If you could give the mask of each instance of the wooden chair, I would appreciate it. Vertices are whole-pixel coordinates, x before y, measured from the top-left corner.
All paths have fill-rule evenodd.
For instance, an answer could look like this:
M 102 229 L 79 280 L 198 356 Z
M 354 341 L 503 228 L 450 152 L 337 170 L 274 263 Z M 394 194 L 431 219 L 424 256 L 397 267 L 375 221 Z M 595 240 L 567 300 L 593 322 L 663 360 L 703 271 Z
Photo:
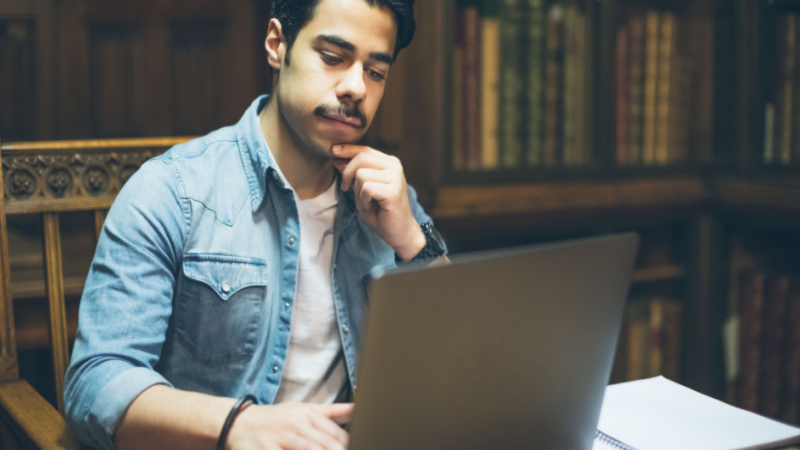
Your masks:
M 0 252 L 0 449 L 29 448 L 80 448 L 69 431 L 63 418 L 63 380 L 69 361 L 59 216 L 61 212 L 94 211 L 94 234 L 98 237 L 106 214 L 120 188 L 145 160 L 191 138 L 176 138 L 130 139 L 0 143 L 0 159 L 2 163 L 0 182 Z M 6 216 L 15 214 L 40 214 L 43 222 L 43 237 L 45 290 L 49 306 L 49 319 L 58 412 L 25 381 L 19 378 L 10 274 L 8 235 Z

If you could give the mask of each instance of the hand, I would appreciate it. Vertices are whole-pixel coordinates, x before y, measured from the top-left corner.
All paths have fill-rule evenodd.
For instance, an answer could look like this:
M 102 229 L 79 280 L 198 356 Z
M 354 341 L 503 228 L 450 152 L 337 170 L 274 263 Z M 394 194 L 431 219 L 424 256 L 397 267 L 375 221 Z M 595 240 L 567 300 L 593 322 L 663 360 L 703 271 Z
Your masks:
M 332 150 L 335 159 L 334 164 L 342 174 L 341 189 L 346 191 L 352 188 L 357 208 L 362 219 L 390 245 L 400 257 L 406 260 L 413 258 L 424 246 L 427 241 L 411 211 L 408 196 L 407 185 L 402 166 L 399 159 L 368 147 L 353 145 L 335 145 Z
M 297 449 L 346 450 L 349 436 L 338 424 L 348 423 L 353 407 L 353 403 L 326 405 L 291 403 L 283 403 L 276 405 L 250 405 L 244 408 L 235 419 L 226 443 L 226 448 L 231 450 L 246 449 L 292 450 Z

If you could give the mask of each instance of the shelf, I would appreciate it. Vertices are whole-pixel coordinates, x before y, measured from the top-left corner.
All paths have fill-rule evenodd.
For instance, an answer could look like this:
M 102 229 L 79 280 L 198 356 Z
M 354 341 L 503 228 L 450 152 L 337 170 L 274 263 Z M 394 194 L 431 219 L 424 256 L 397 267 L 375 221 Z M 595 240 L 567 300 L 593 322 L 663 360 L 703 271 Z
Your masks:
M 800 219 L 800 181 L 796 177 L 763 175 L 756 177 L 728 176 L 719 176 L 714 180 L 712 190 L 714 199 L 725 209 L 743 212 L 751 216 L 756 212 L 769 215 L 789 216 Z
M 552 183 L 487 186 L 445 186 L 440 189 L 433 215 L 436 219 L 457 219 L 469 217 L 537 213 L 558 213 L 607 209 L 618 209 L 667 206 L 686 206 L 699 204 L 707 197 L 703 181 L 695 176 L 655 180 L 589 181 L 566 183 Z
M 633 283 L 643 283 L 661 281 L 667 281 L 682 278 L 685 274 L 685 269 L 682 265 L 667 265 L 652 267 L 642 268 L 635 270 L 632 280 Z

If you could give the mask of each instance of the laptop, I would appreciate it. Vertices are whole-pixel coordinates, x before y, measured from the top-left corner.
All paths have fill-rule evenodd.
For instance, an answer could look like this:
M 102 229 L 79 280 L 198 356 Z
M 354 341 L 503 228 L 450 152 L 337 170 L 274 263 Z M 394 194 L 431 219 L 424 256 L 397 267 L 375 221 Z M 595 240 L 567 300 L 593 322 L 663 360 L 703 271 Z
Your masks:
M 360 358 L 354 410 L 350 427 L 350 450 L 439 449 L 591 449 L 605 388 L 608 382 L 638 245 L 637 234 L 621 234 L 524 248 L 481 253 L 453 258 L 453 264 L 421 269 L 396 269 L 376 277 L 371 284 L 368 320 Z

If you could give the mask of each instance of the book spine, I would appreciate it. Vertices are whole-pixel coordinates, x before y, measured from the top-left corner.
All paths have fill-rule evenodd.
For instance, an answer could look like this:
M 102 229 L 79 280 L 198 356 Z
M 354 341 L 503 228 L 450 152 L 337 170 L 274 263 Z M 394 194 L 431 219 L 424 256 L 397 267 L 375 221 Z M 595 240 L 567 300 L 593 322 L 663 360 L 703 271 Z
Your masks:
M 663 166 L 670 162 L 669 145 L 671 116 L 675 113 L 670 109 L 671 98 L 674 94 L 671 90 L 672 85 L 677 31 L 676 16 L 672 13 L 666 12 L 661 14 L 659 32 L 658 57 L 658 69 L 656 101 L 655 146 L 654 154 L 655 164 Z
M 785 165 L 791 163 L 791 156 L 793 100 L 793 89 L 795 65 L 795 47 L 796 21 L 794 15 L 785 15 L 785 28 L 783 31 L 784 48 L 782 54 L 782 58 L 780 62 L 782 71 L 782 84 L 780 102 L 782 114 L 780 118 L 781 124 L 780 128 L 781 132 L 779 136 L 779 163 Z
M 501 82 L 499 88 L 501 97 L 500 102 L 500 165 L 507 168 L 519 167 L 522 161 L 524 131 L 523 122 L 523 96 L 525 82 L 523 45 L 525 33 L 525 18 L 522 0 L 503 0 L 501 11 L 502 24 L 501 29 L 501 57 L 500 78 Z
M 577 16 L 577 9 L 573 4 L 565 7 L 564 22 L 564 47 L 563 109 L 562 134 L 563 162 L 565 166 L 575 166 L 577 161 L 575 140 L 576 136 L 575 109 L 576 109 L 575 86 L 577 66 L 576 56 L 577 46 L 575 35 Z
M 464 10 L 464 33 L 465 37 L 464 54 L 465 65 L 464 84 L 465 110 L 464 119 L 465 141 L 464 146 L 466 150 L 465 158 L 466 168 L 470 170 L 476 170 L 480 168 L 481 156 L 481 72 L 481 32 L 479 10 L 474 7 L 469 7 Z
M 659 31 L 660 13 L 656 11 L 648 11 L 646 18 L 646 38 L 644 92 L 644 129 L 643 150 L 642 161 L 644 165 L 654 165 L 656 161 L 655 151 L 656 147 L 657 93 L 658 82 L 659 42 L 660 36 Z
M 648 362 L 647 358 L 649 337 L 648 334 L 649 321 L 648 312 L 648 302 L 644 301 L 637 301 L 628 306 L 628 310 L 626 314 L 628 323 L 628 339 L 627 380 L 631 381 L 645 378 Z
M 526 153 L 526 161 L 529 166 L 541 166 L 542 158 L 544 139 L 544 105 L 545 43 L 545 11 L 544 0 L 528 0 L 528 59 L 527 92 L 528 130 Z
M 466 95 L 465 83 L 464 81 L 466 70 L 464 55 L 465 51 L 464 34 L 464 11 L 461 10 L 457 13 L 455 25 L 455 34 L 453 54 L 453 83 L 452 87 L 453 97 L 453 121 L 452 128 L 453 132 L 452 163 L 452 168 L 456 171 L 463 171 L 466 167 L 465 133 L 466 129 L 465 109 L 466 105 L 464 100 Z
M 658 376 L 662 373 L 663 351 L 663 299 L 656 298 L 650 301 L 649 334 L 649 345 L 648 358 L 649 364 L 647 374 L 648 377 Z
M 760 412 L 768 417 L 778 419 L 780 412 L 781 376 L 781 369 L 784 333 L 784 322 L 790 287 L 790 277 L 786 275 L 776 275 L 766 278 L 764 312 L 761 371 L 760 376 Z
M 482 118 L 481 122 L 482 128 L 482 155 L 481 168 L 491 170 L 498 168 L 499 148 L 498 136 L 499 114 L 499 89 L 498 85 L 500 66 L 500 19 L 493 17 L 484 17 L 482 21 L 482 72 L 481 76 L 482 84 Z
M 623 26 L 617 30 L 616 45 L 616 158 L 616 163 L 620 166 L 624 166 L 628 164 L 628 113 L 629 76 L 628 67 L 628 31 L 627 27 Z
M 547 60 L 546 67 L 544 147 L 543 161 L 545 166 L 551 168 L 556 166 L 562 160 L 562 145 L 561 138 L 563 134 L 562 112 L 563 108 L 563 83 L 564 61 L 564 7 L 559 3 L 555 3 L 548 9 L 547 28 Z
M 764 140 L 763 163 L 768 164 L 774 161 L 774 153 L 775 119 L 775 108 L 773 103 L 769 103 L 765 105 L 764 120 L 764 129 L 765 127 Z
M 588 50 L 591 31 L 586 12 L 579 12 L 576 18 L 576 57 L 577 61 L 575 87 L 575 96 L 576 108 L 575 112 L 576 134 L 575 142 L 576 154 L 576 165 L 585 166 L 591 161 L 590 147 L 588 143 L 592 133 L 587 128 L 588 112 L 590 103 L 589 96 L 588 78 L 590 62 Z
M 746 272 L 740 275 L 739 284 L 740 316 L 741 323 L 740 330 L 740 357 L 739 361 L 740 365 L 739 376 L 737 383 L 737 404 L 744 409 L 757 413 L 759 404 L 759 372 L 761 354 L 762 325 L 764 302 L 764 274 L 757 272 Z
M 670 101 L 672 105 L 669 122 L 668 145 L 668 153 L 672 162 L 685 161 L 688 155 L 689 130 L 691 111 L 691 104 L 690 100 L 692 65 L 690 58 L 686 57 L 676 56 L 672 79 L 673 85 Z
M 782 367 L 783 391 L 781 398 L 780 417 L 782 421 L 796 424 L 800 423 L 800 375 L 800 328 L 800 282 L 794 277 L 787 306 L 786 329 L 784 355 L 784 363 Z
M 679 381 L 680 377 L 681 339 L 682 308 L 678 302 L 670 301 L 664 303 L 663 320 L 663 367 L 662 374 L 666 377 L 674 381 Z
M 628 80 L 629 84 L 628 97 L 628 149 L 629 153 L 628 162 L 632 165 L 638 165 L 642 161 L 644 129 L 644 95 L 645 35 L 645 18 L 643 14 L 635 14 L 631 16 L 628 26 L 629 30 L 629 75 Z

